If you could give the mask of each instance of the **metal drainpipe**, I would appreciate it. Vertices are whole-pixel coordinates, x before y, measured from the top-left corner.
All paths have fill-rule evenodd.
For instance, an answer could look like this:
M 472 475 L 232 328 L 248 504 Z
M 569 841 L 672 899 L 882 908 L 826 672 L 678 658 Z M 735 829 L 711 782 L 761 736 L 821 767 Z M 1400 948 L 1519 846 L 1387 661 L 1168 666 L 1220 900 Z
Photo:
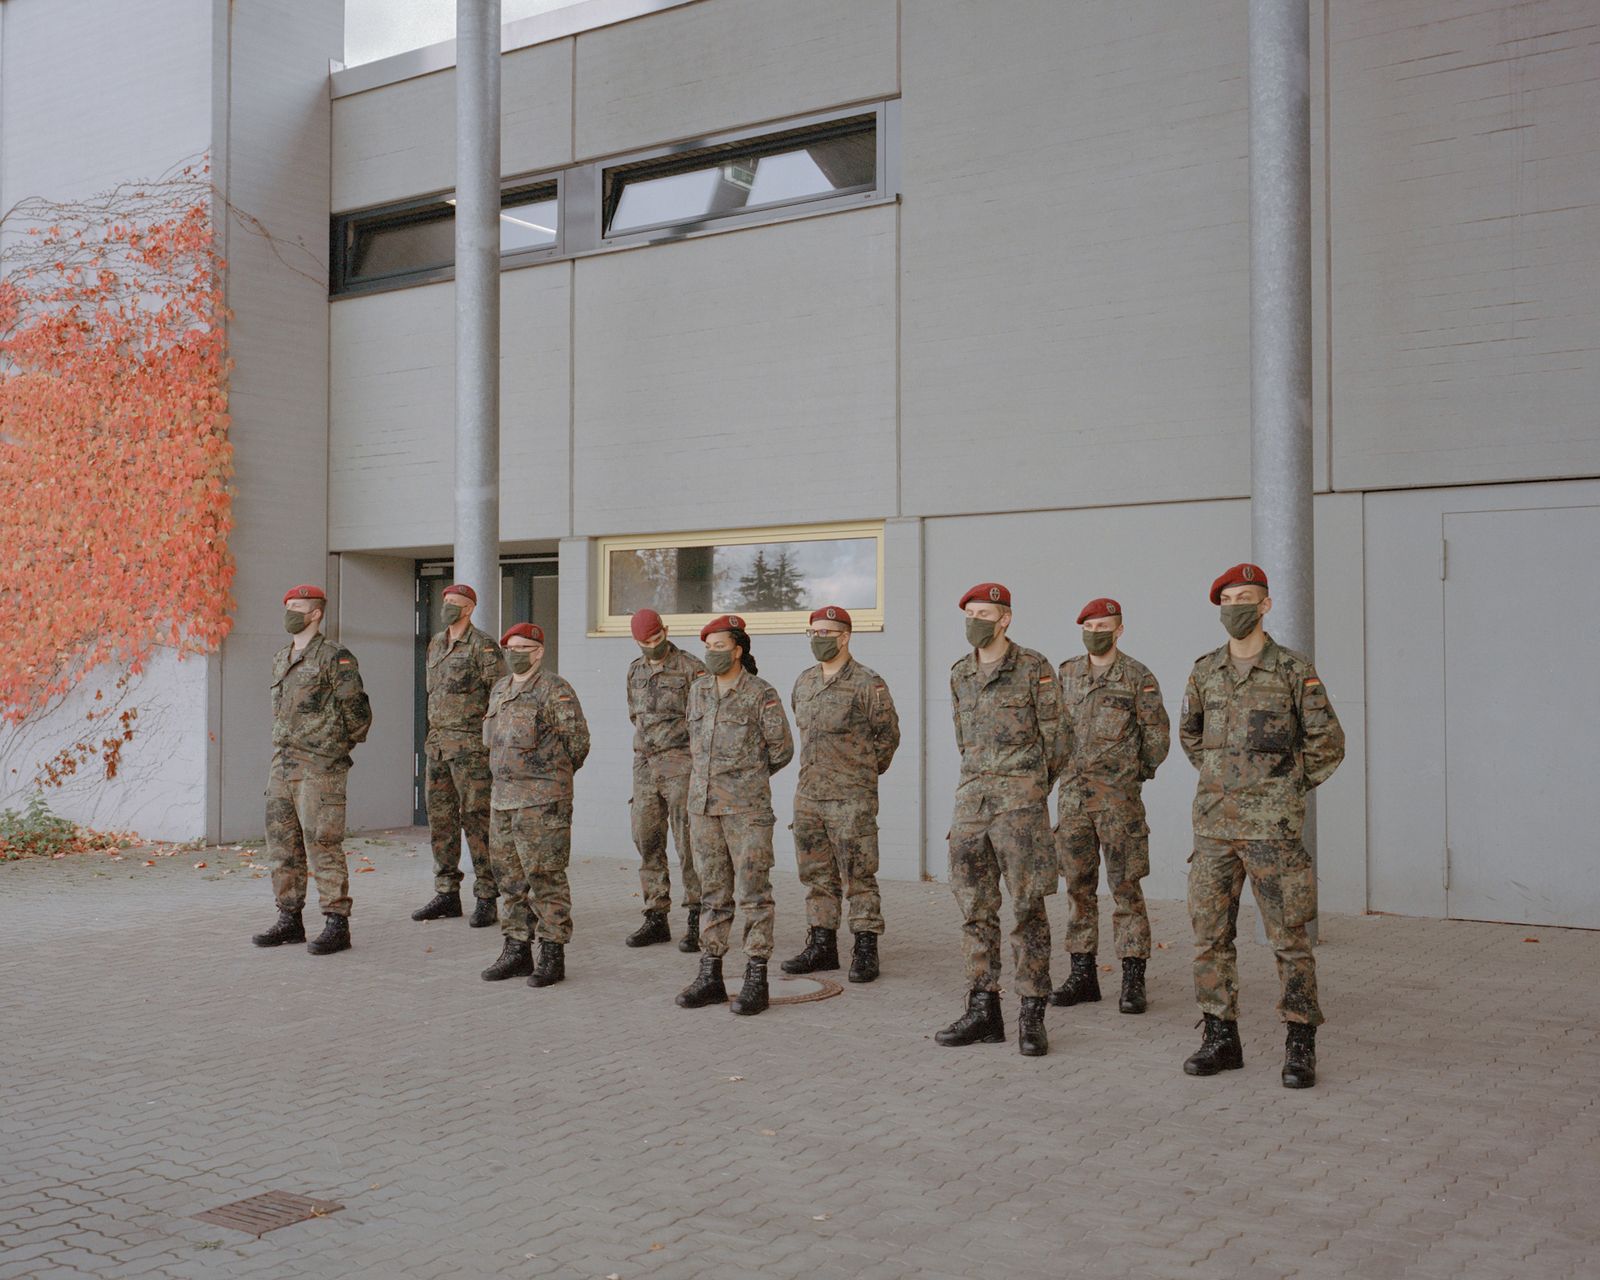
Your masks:
M 500 631 L 499 507 L 500 190 L 501 0 L 457 0 L 456 77 L 457 102 L 456 141 L 457 166 L 455 220 L 456 384 L 454 578 L 478 591 L 475 624 L 498 638 Z

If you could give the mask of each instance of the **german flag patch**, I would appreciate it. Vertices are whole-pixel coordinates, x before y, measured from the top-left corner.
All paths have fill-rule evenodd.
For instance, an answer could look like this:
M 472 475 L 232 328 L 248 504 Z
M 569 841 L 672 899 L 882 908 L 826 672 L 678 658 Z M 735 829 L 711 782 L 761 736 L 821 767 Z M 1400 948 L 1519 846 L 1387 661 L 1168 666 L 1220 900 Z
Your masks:
M 1321 686 L 1322 683 L 1319 677 L 1312 676 L 1305 679 L 1304 684 L 1306 688 Z

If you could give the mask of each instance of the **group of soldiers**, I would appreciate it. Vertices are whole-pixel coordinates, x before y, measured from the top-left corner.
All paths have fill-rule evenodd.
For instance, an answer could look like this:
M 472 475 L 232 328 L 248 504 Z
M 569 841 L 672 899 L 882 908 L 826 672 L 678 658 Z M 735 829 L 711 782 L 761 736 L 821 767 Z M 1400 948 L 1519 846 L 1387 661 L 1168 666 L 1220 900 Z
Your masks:
M 949 677 L 961 769 L 948 839 L 950 883 L 961 912 L 967 1008 L 934 1038 L 949 1047 L 1006 1040 L 1001 1002 L 1000 883 L 1013 900 L 1011 944 L 1021 1054 L 1047 1054 L 1044 1008 L 1100 1001 L 1097 886 L 1102 862 L 1114 902 L 1113 943 L 1122 966 L 1120 1011 L 1143 1014 L 1151 931 L 1140 882 L 1150 869 L 1142 791 L 1169 753 L 1170 725 L 1156 676 L 1120 648 L 1124 618 L 1117 600 L 1097 597 L 1078 613 L 1085 652 L 1059 665 L 1009 639 L 1013 598 L 1002 583 L 978 583 L 960 598 L 968 650 Z M 1228 641 L 1194 663 L 1179 715 L 1179 741 L 1198 772 L 1188 893 L 1203 1041 L 1183 1070 L 1202 1077 L 1244 1065 L 1237 1021 L 1236 919 L 1247 878 L 1277 959 L 1286 1036 L 1283 1085 L 1299 1089 L 1315 1084 L 1315 1027 L 1322 1022 L 1307 924 L 1316 914 L 1315 872 L 1302 840 L 1306 793 L 1332 775 L 1344 755 L 1343 732 L 1310 659 L 1278 645 L 1263 627 L 1271 604 L 1265 572 L 1240 563 L 1210 586 Z M 686 1009 L 727 1002 L 734 1014 L 757 1015 L 769 1006 L 768 965 L 773 949 L 773 776 L 796 752 L 781 694 L 759 674 L 744 619 L 728 613 L 702 627 L 703 660 L 678 648 L 659 614 L 647 608 L 631 616 L 639 653 L 626 672 L 628 714 L 635 729 L 631 829 L 641 862 L 643 922 L 623 940 L 633 948 L 672 941 L 668 833 L 679 857 L 686 924 L 679 951 L 700 954 L 698 973 L 675 999 Z M 462 837 L 474 867 L 472 927 L 501 926 L 504 948 L 482 979 L 525 977 L 534 988 L 562 982 L 572 927 L 568 877 L 574 776 L 591 749 L 588 726 L 573 686 L 543 669 L 544 633 L 530 621 L 511 626 L 498 641 L 472 624 L 476 592 L 460 583 L 444 591 L 444 626 L 427 647 L 426 789 L 436 892 L 412 919 L 461 918 Z M 809 926 L 804 949 L 780 966 L 791 975 L 840 969 L 838 932 L 846 911 L 853 942 L 848 980 L 867 984 L 878 978 L 884 923 L 878 885 L 878 779 L 892 764 L 901 732 L 886 682 L 851 656 L 852 617 L 830 604 L 811 612 L 807 633 L 815 663 L 798 676 L 790 701 L 801 744 L 792 831 Z M 303 584 L 284 597 L 290 642 L 274 659 L 273 744 L 266 831 L 278 922 L 252 940 L 262 947 L 302 941 L 308 865 L 326 923 L 307 950 L 319 956 L 350 948 L 350 898 L 343 845 L 346 773 L 372 719 L 354 655 L 322 635 L 325 593 Z M 1050 989 L 1050 927 L 1044 900 L 1064 877 L 1069 899 L 1066 981 Z M 736 909 L 743 914 L 744 983 L 730 1002 L 722 973 Z M 1058 791 L 1054 828 L 1047 802 Z

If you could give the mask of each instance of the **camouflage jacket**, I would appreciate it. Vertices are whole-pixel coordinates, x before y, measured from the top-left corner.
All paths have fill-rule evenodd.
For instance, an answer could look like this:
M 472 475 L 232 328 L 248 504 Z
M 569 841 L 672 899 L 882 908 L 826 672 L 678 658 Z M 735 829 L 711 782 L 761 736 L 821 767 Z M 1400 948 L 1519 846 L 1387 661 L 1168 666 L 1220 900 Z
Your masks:
M 471 624 L 453 643 L 447 629 L 432 637 L 426 655 L 427 727 L 425 750 L 429 757 L 437 760 L 467 752 L 474 753 L 483 749 L 482 722 L 487 710 L 490 690 L 508 672 L 501 651 L 492 637 Z
M 686 714 L 690 684 L 706 670 L 701 660 L 672 645 L 662 664 L 653 666 L 643 655 L 633 661 L 628 670 L 626 682 L 628 713 L 634 728 L 635 769 L 648 768 L 656 779 L 679 777 L 690 772 L 689 732 Z
M 716 678 L 708 674 L 697 678 L 690 687 L 687 713 L 691 759 L 688 811 L 712 815 L 743 813 L 772 814 L 769 777 L 789 763 L 795 752 L 789 724 L 776 689 L 767 682 L 746 672 L 726 695 L 719 692 Z
M 1143 664 L 1120 652 L 1104 672 L 1093 667 L 1088 653 L 1066 660 L 1059 668 L 1063 703 L 1072 731 L 1072 753 L 1061 778 L 1059 800 L 1062 812 L 1093 811 L 1138 800 L 1142 783 L 1152 778 L 1170 749 L 1170 725 L 1156 678 Z
M 956 739 L 962 762 L 956 796 L 956 821 L 966 821 L 1047 803 L 1049 792 L 1071 754 L 1071 730 L 1062 708 L 1059 685 L 1049 660 L 1039 653 L 1011 642 L 1003 659 L 987 677 L 980 675 L 976 653 L 971 651 L 953 665 L 950 679 Z
M 1180 739 L 1188 758 L 1201 771 L 1193 811 L 1194 834 L 1217 839 L 1287 840 L 1301 837 L 1306 792 L 1331 776 L 1344 757 L 1344 733 L 1309 657 L 1281 647 L 1269 637 L 1255 667 L 1241 680 L 1234 671 L 1226 644 L 1197 660 L 1187 684 L 1179 721 Z
M 491 808 L 511 809 L 571 800 L 574 773 L 584 762 L 590 750 L 590 734 L 582 709 L 571 684 L 556 675 L 539 671 L 518 689 L 509 675 L 497 682 L 491 691 L 482 730 L 484 744 L 489 748 L 492 779 Z
M 888 769 L 900 741 L 900 730 L 894 703 L 883 680 L 875 672 L 851 658 L 830 681 L 819 664 L 804 671 L 796 681 L 791 699 L 801 743 L 797 797 L 816 799 L 848 799 L 877 795 L 877 777 Z
M 272 671 L 273 753 L 274 766 L 326 770 L 350 767 L 352 746 L 366 739 L 372 720 L 371 706 L 363 686 L 355 656 L 319 633 L 297 654 L 292 643 L 276 653 Z

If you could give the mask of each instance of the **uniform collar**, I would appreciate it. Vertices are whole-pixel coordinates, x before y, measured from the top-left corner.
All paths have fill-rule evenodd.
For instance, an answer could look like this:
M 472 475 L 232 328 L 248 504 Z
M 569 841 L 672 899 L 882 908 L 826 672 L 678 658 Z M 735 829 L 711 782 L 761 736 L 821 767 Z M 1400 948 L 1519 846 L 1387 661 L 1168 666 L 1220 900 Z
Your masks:
M 1274 671 L 1280 664 L 1281 648 L 1269 633 L 1265 633 L 1266 644 L 1256 658 L 1255 666 Z M 1212 666 L 1218 670 L 1230 665 L 1232 658 L 1228 644 L 1224 643 L 1216 652 L 1212 660 Z

